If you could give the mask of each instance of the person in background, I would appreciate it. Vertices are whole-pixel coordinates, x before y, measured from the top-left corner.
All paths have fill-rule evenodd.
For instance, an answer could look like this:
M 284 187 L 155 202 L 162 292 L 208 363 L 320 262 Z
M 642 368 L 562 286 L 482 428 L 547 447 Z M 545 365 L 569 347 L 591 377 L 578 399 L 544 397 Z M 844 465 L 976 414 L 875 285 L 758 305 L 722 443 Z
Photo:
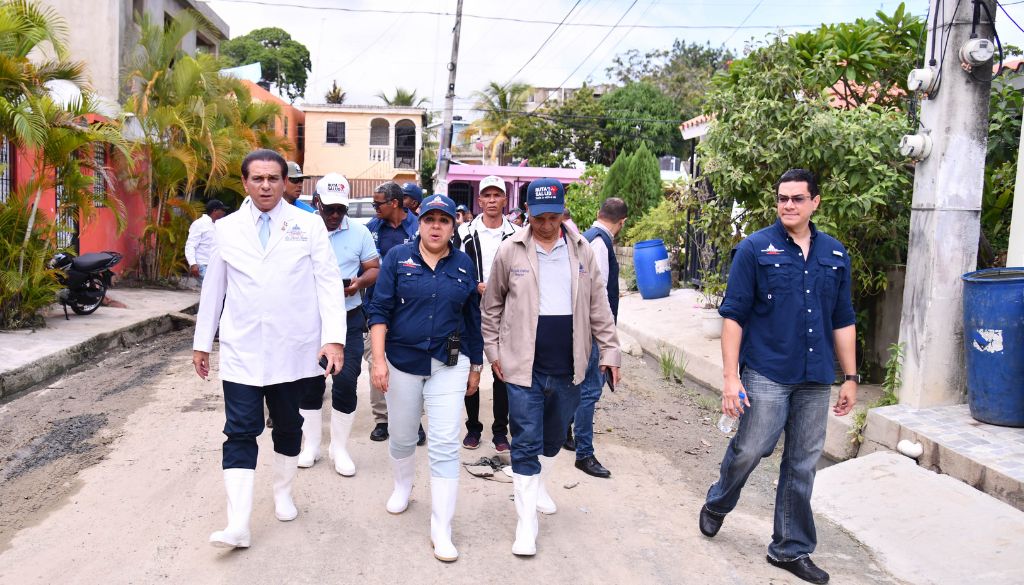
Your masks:
M 337 294 L 344 294 L 347 332 L 344 353 L 345 362 L 341 372 L 332 377 L 329 456 L 334 462 L 335 471 L 342 476 L 355 475 L 356 467 L 347 450 L 347 442 L 355 416 L 357 380 L 361 370 L 361 359 L 364 349 L 364 333 L 366 321 L 360 291 L 369 287 L 376 281 L 379 268 L 378 252 L 366 227 L 347 218 L 350 188 L 347 179 L 339 173 L 328 173 L 316 183 L 318 211 L 328 233 L 328 238 L 343 280 L 344 289 Z M 303 445 L 298 461 L 299 468 L 311 468 L 319 458 L 323 425 L 322 408 L 326 382 L 325 377 L 317 376 L 306 390 L 301 402 Z
M 566 207 L 563 213 L 563 217 L 562 222 L 564 227 L 570 231 L 576 234 L 580 234 L 580 230 L 576 225 L 571 218 L 571 213 L 570 208 Z
M 188 236 L 184 248 L 184 253 L 189 266 L 189 274 L 198 279 L 201 286 L 205 275 L 206 269 L 215 241 L 215 230 L 214 223 L 226 215 L 228 211 L 226 206 L 219 199 L 212 199 L 207 202 L 205 209 L 205 214 L 193 221 L 189 228 Z
M 411 182 L 407 182 L 402 185 L 402 190 L 404 195 L 403 204 L 408 211 L 417 216 L 419 215 L 419 209 L 423 195 L 423 189 Z
M 302 192 L 302 186 L 306 177 L 302 172 L 300 165 L 296 162 L 292 161 L 288 161 L 288 181 L 285 186 L 285 192 L 284 197 L 287 202 L 301 209 L 310 213 L 315 213 L 316 209 L 300 200 L 299 198 Z
M 398 515 L 407 509 L 415 473 L 416 429 L 425 405 L 428 419 L 431 498 L 430 537 L 436 559 L 455 562 L 459 554 L 452 541 L 452 528 L 461 466 L 458 458 L 459 430 L 464 395 L 476 393 L 483 363 L 479 300 L 474 265 L 467 255 L 452 246 L 455 216 L 455 202 L 443 195 L 433 195 L 423 202 L 419 236 L 412 243 L 396 245 L 384 258 L 369 310 L 373 360 L 371 374 L 372 382 L 386 394 L 389 416 L 389 455 L 394 475 L 394 490 L 386 505 L 387 512 Z
M 744 484 L 761 459 L 772 454 L 783 430 L 786 436 L 779 472 L 772 539 L 767 551 L 767 562 L 811 583 L 827 583 L 830 576 L 809 558 L 818 543 L 811 504 L 813 482 L 823 446 L 836 358 L 845 375 L 833 413 L 843 417 L 853 409 L 860 380 L 856 366 L 856 318 L 851 299 L 851 262 L 847 251 L 839 241 L 818 230 L 811 219 L 821 200 L 815 175 L 805 169 L 789 169 L 775 185 L 778 220 L 770 226 L 748 236 L 734 248 L 727 289 L 719 312 L 724 319 L 721 341 L 723 364 L 722 413 L 739 418 L 739 426 L 723 457 L 718 481 L 711 486 L 699 515 L 699 529 L 706 537 L 714 537 L 738 502 Z
M 456 229 L 469 221 L 466 218 L 468 212 L 468 208 L 464 205 L 461 204 L 456 207 Z
M 310 376 L 339 374 L 344 362 L 345 318 L 341 276 L 322 220 L 282 202 L 287 168 L 285 160 L 273 150 L 255 150 L 243 158 L 241 173 L 247 197 L 237 212 L 216 223 L 216 243 L 208 265 L 195 327 L 192 362 L 197 375 L 206 380 L 210 372 L 210 359 L 215 333 L 220 325 L 220 376 L 224 394 L 225 418 L 222 469 L 228 504 L 228 523 L 225 529 L 211 534 L 209 541 L 214 547 L 250 547 L 250 521 L 258 450 L 257 437 L 264 431 L 263 401 L 276 421 L 272 434 L 274 453 L 272 464 L 275 514 L 279 521 L 291 521 L 299 514 L 290 492 L 296 473 L 302 435 L 299 402 Z M 316 362 L 326 357 L 326 373 Z

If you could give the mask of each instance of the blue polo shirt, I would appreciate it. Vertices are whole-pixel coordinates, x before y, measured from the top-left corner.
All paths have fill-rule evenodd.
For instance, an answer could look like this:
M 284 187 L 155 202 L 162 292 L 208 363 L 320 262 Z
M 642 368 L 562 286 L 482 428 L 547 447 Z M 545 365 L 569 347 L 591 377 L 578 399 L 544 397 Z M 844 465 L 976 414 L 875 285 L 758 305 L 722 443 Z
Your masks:
M 378 254 L 372 238 L 368 230 L 362 224 L 351 222 L 348 217 L 344 217 L 338 229 L 329 233 L 329 241 L 336 257 L 341 275 L 343 279 L 353 279 L 358 275 L 362 263 L 378 258 Z M 361 305 L 361 294 L 345 297 L 345 306 L 347 312 Z
M 727 290 L 719 314 L 735 321 L 743 328 L 739 359 L 740 370 L 748 366 L 775 382 L 782 384 L 816 383 L 831 384 L 835 381 L 833 331 L 855 324 L 856 318 L 852 305 L 850 260 L 846 250 L 837 240 L 821 232 L 811 223 L 811 242 L 807 259 L 803 258 L 801 247 L 788 235 L 780 220 L 774 224 L 747 237 L 734 249 Z
M 400 244 L 412 242 L 418 234 L 418 217 L 406 209 L 406 218 L 396 229 L 388 222 L 376 217 L 370 220 L 366 225 L 372 236 L 381 257 L 385 257 L 392 248 Z
M 468 356 L 472 364 L 483 364 L 483 346 L 480 317 L 480 303 L 474 266 L 469 256 L 450 245 L 449 255 L 439 261 L 435 270 L 431 270 L 419 253 L 419 238 L 410 243 L 396 246 L 384 257 L 368 312 L 368 326 L 384 323 L 388 327 L 385 345 L 387 359 L 398 369 L 409 374 L 427 376 L 431 374 L 431 358 L 447 362 L 445 347 L 448 336 L 455 331 L 461 332 L 461 353 Z
M 300 200 L 296 199 L 293 205 L 298 208 L 311 213 L 317 213 L 316 209 Z

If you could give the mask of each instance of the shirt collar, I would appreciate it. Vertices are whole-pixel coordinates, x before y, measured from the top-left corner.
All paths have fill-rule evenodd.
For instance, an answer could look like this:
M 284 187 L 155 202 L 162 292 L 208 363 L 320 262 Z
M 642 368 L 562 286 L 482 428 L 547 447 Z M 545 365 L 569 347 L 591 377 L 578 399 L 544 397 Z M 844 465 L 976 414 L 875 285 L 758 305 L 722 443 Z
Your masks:
M 271 223 L 277 223 L 283 209 L 284 199 L 283 196 L 274 208 L 268 212 L 267 212 L 271 219 Z M 251 198 L 247 198 L 249 203 L 254 224 L 258 223 L 260 217 L 263 212 L 252 202 Z
M 775 231 L 782 241 L 791 242 L 792 238 L 786 230 L 780 219 L 777 218 L 774 224 Z M 809 226 L 811 234 L 811 239 L 813 242 L 816 238 L 818 231 L 813 221 L 809 221 Z
M 592 227 L 596 228 L 604 232 L 610 237 L 613 237 L 610 231 L 604 224 L 599 221 L 595 221 Z
M 338 228 L 330 232 L 328 236 L 332 236 L 350 228 L 349 221 L 349 217 L 346 215 L 342 220 Z

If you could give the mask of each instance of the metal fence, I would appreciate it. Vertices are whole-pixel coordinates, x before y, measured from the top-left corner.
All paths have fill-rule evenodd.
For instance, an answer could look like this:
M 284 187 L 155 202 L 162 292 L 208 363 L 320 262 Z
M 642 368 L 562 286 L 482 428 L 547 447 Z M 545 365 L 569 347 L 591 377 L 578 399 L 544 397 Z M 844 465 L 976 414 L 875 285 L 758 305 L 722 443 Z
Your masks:
M 3 137 L 0 146 L 0 168 L 3 168 L 0 172 L 0 203 L 6 203 L 8 200 L 13 189 L 13 158 L 12 153 L 13 149 L 6 137 Z

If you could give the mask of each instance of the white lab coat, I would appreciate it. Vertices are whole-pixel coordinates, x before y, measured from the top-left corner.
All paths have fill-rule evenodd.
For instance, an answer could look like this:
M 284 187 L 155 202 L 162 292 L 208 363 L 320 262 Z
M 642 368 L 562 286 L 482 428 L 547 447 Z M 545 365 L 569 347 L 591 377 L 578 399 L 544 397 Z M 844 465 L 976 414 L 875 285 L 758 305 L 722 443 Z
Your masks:
M 345 343 L 347 329 L 343 284 L 322 218 L 281 202 L 273 212 L 270 236 L 265 250 L 260 243 L 251 200 L 247 198 L 238 211 L 216 222 L 216 245 L 209 262 L 202 290 L 193 348 L 210 353 L 220 319 L 220 376 L 221 380 L 261 387 L 324 374 L 316 357 L 323 343 Z

